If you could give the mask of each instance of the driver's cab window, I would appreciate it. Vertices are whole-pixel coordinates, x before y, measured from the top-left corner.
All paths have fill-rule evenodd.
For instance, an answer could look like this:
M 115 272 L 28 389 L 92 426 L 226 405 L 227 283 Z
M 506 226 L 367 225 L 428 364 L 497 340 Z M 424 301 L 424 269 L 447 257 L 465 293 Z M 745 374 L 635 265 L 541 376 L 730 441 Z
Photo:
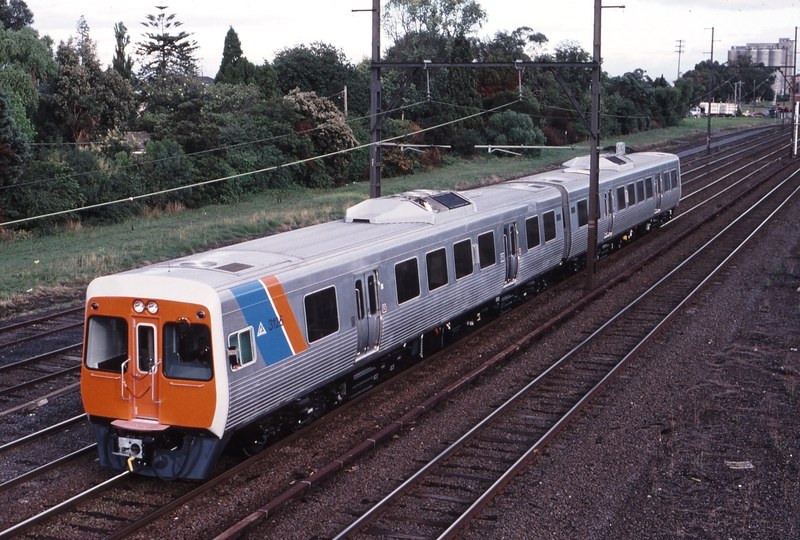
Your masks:
M 232 333 L 228 337 L 228 358 L 232 370 L 237 370 L 254 362 L 256 358 L 254 352 L 255 349 L 253 341 L 254 337 L 254 332 L 252 327 L 245 328 L 247 329 Z

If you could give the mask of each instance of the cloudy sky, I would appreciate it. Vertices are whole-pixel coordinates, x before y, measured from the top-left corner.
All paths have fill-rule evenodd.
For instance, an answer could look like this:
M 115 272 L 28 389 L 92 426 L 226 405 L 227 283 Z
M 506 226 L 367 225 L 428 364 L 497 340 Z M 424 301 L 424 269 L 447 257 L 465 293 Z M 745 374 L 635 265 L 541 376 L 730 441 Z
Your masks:
M 159 13 L 155 5 L 168 5 L 167 13 L 174 13 L 200 47 L 197 55 L 204 75 L 213 77 L 218 70 L 225 36 L 231 25 L 239 35 L 245 57 L 256 63 L 273 59 L 276 51 L 296 45 L 321 41 L 341 48 L 353 63 L 370 55 L 371 14 L 352 10 L 371 8 L 372 0 L 279 0 L 243 1 L 174 0 L 170 2 L 124 2 L 105 0 L 25 0 L 34 15 L 33 27 L 42 35 L 49 34 L 57 43 L 74 35 L 78 17 L 86 17 L 102 63 L 110 65 L 114 51 L 113 24 L 122 21 L 129 30 L 133 42 L 141 41 L 145 28 L 140 24 L 147 14 Z M 800 26 L 800 0 L 604 0 L 602 42 L 603 69 L 613 76 L 641 67 L 653 78 L 663 75 L 672 82 L 678 75 L 677 40 L 684 40 L 683 53 L 680 57 L 680 71 L 685 72 L 701 61 L 709 58 L 714 27 L 714 59 L 724 62 L 731 47 L 756 42 L 777 42 L 779 38 L 795 39 L 795 26 Z M 565 41 L 574 41 L 591 53 L 592 47 L 594 2 L 590 0 L 479 0 L 488 15 L 488 22 L 477 34 L 486 38 L 501 30 L 510 31 L 526 25 L 548 37 L 548 50 Z M 385 37 L 382 42 L 384 49 L 389 43 Z

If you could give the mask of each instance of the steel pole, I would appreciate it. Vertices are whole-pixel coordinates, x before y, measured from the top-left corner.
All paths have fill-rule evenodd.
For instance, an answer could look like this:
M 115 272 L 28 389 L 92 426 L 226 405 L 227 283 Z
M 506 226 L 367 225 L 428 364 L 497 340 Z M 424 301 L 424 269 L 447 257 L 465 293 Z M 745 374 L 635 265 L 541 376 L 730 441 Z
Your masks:
M 381 154 L 380 141 L 382 136 L 379 118 L 381 111 L 381 71 L 377 64 L 381 61 L 380 36 L 380 0 L 373 0 L 372 15 L 372 58 L 370 93 L 370 198 L 376 198 L 381 196 Z
M 601 89 L 600 84 L 601 40 L 601 19 L 602 5 L 601 0 L 595 0 L 594 11 L 593 63 L 595 63 L 592 73 L 592 101 L 590 155 L 589 202 L 588 240 L 586 262 L 586 293 L 594 291 L 597 266 L 597 251 L 598 235 L 597 226 L 599 215 L 599 147 L 600 97 Z M 564 221 L 571 218 L 565 216 Z
M 711 42 L 710 65 L 709 76 L 709 90 L 708 103 L 707 118 L 708 116 L 707 125 L 707 154 L 710 155 L 711 151 L 711 105 L 713 97 L 713 83 L 714 85 L 713 69 L 714 27 L 711 28 L 712 33 Z

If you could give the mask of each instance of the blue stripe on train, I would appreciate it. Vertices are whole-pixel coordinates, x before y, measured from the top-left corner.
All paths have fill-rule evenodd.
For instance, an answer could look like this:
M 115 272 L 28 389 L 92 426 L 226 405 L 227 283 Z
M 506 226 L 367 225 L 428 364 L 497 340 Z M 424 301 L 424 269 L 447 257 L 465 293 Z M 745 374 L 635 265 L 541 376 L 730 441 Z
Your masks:
M 283 331 L 279 317 L 275 312 L 269 299 L 265 288 L 260 281 L 254 281 L 231 289 L 248 325 L 253 327 L 256 335 L 256 345 L 266 365 L 271 365 L 291 356 L 293 352 Z

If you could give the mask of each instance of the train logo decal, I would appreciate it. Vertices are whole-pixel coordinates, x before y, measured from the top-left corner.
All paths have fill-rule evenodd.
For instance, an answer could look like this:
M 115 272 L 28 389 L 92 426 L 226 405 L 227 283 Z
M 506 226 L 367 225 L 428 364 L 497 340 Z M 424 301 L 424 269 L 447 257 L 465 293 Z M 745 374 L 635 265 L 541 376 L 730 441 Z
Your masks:
M 299 326 L 281 285 L 275 277 L 272 276 L 236 287 L 231 290 L 248 325 L 256 329 L 256 345 L 266 365 L 270 365 L 306 350 L 307 346 Z

